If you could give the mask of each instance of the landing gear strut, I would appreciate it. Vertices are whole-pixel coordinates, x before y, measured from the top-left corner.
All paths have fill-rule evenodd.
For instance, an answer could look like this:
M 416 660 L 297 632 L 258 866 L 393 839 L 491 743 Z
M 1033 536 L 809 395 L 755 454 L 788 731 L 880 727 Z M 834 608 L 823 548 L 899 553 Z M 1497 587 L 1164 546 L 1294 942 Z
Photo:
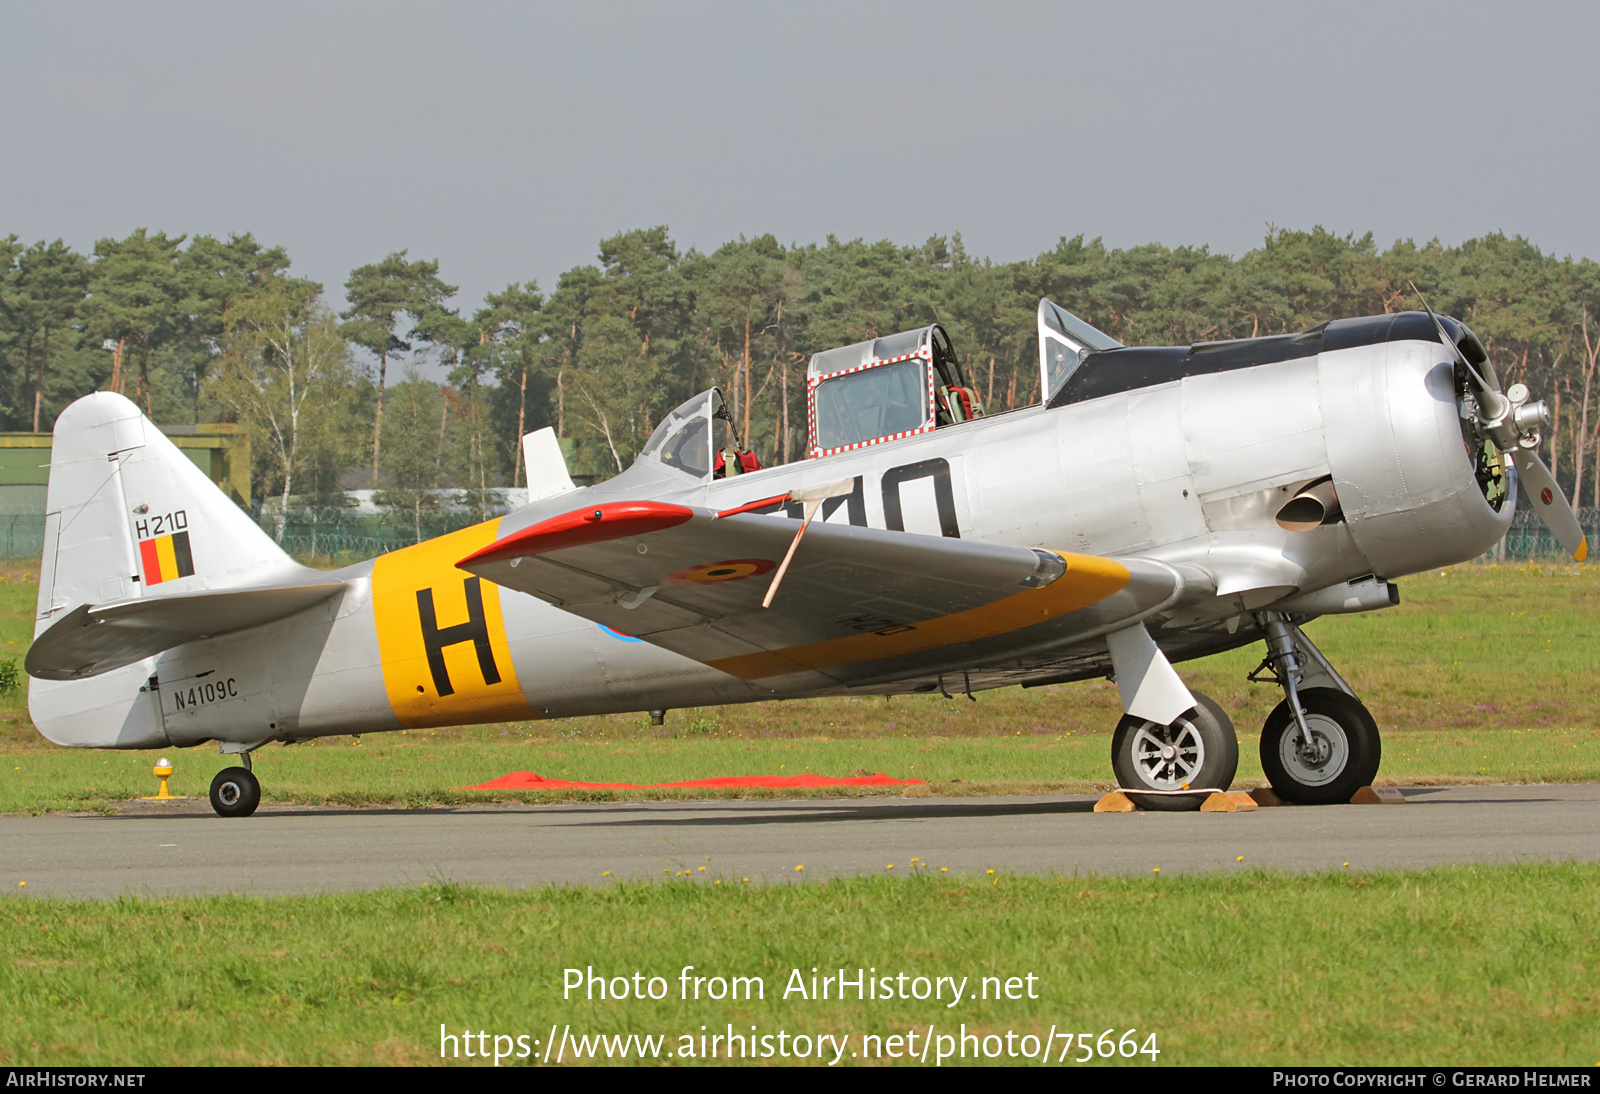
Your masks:
M 1267 633 L 1268 656 L 1248 678 L 1282 685 L 1286 698 L 1269 715 L 1264 725 L 1260 745 L 1261 765 L 1275 793 L 1285 801 L 1298 804 L 1332 804 L 1348 802 L 1357 790 L 1372 783 L 1381 762 L 1381 737 L 1374 719 L 1339 675 L 1299 629 L 1276 613 L 1262 613 L 1260 620 Z

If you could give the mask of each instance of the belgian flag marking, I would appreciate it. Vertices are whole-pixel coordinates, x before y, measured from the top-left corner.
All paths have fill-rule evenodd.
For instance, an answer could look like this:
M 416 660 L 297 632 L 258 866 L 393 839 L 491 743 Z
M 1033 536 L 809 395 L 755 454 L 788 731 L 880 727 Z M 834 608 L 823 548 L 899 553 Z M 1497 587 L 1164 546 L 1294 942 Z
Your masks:
M 142 540 L 139 545 L 145 583 L 150 586 L 166 581 L 193 575 L 194 570 L 189 537 L 187 531 L 181 531 L 174 534 Z

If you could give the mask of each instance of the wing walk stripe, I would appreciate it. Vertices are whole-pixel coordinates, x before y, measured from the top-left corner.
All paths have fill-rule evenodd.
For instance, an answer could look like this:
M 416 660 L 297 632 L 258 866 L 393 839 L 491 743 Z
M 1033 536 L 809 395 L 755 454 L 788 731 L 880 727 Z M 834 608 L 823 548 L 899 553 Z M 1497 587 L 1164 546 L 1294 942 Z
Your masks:
M 898 657 L 1016 631 L 1085 608 L 1125 588 L 1130 579 L 1130 571 L 1118 561 L 1093 556 L 1061 554 L 1068 564 L 1067 573 L 1047 587 L 1022 591 L 983 606 L 920 622 L 891 634 L 867 633 L 706 662 L 709 666 L 742 679 L 755 679 Z

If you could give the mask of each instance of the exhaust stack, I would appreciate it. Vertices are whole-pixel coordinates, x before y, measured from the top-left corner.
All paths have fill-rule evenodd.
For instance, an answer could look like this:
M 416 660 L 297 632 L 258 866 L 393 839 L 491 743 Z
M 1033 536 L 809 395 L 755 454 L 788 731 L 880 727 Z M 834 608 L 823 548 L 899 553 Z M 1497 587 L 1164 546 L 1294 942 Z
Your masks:
M 1278 511 L 1276 518 L 1277 524 L 1287 531 L 1306 531 L 1338 520 L 1342 514 L 1342 510 L 1331 478 L 1325 478 L 1304 488 Z

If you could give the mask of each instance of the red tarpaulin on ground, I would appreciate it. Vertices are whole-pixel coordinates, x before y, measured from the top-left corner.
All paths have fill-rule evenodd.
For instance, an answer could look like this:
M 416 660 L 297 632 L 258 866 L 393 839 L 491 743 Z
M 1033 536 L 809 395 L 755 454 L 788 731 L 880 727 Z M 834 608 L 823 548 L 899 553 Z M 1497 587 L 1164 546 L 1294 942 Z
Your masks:
M 926 785 L 925 781 L 914 779 L 905 780 L 892 778 L 883 773 L 866 776 L 834 778 L 810 774 L 791 776 L 735 776 L 645 785 L 616 782 L 606 783 L 548 779 L 530 771 L 518 771 L 483 784 L 463 788 L 488 790 L 509 789 L 548 790 L 580 789 L 735 788 L 806 788 Z

